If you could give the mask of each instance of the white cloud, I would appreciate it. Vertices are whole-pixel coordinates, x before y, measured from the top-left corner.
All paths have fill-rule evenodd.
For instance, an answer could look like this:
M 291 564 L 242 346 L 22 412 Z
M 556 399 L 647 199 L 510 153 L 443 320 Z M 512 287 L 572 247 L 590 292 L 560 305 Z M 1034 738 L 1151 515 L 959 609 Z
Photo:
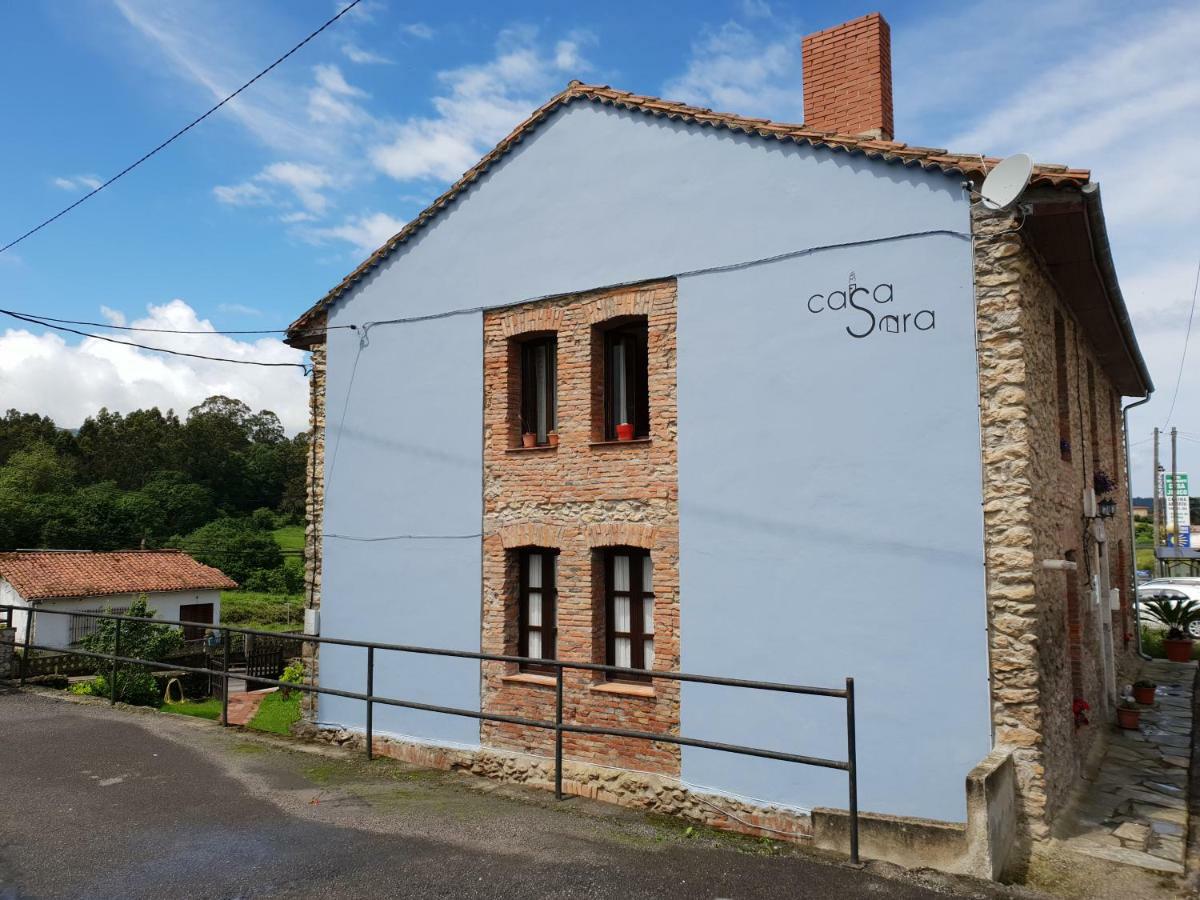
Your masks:
M 766 19 L 773 17 L 773 11 L 769 3 L 764 0 L 741 0 L 740 7 L 742 13 L 746 18 L 757 19 Z
M 312 243 L 323 243 L 333 239 L 350 243 L 358 255 L 364 257 L 372 253 L 403 228 L 406 222 L 383 212 L 374 212 L 346 218 L 340 225 L 323 228 L 312 228 L 303 233 Z
M 218 185 L 213 188 L 213 193 L 218 202 L 232 206 L 261 206 L 272 202 L 271 195 L 260 186 L 251 182 L 244 182 L 236 185 Z
M 401 33 L 413 37 L 423 40 L 429 40 L 433 38 L 435 33 L 433 29 L 425 23 L 411 23 L 401 26 Z
M 58 188 L 65 190 L 94 190 L 100 187 L 103 182 L 97 175 L 76 175 L 68 177 L 57 177 L 52 180 L 53 185 Z
M 690 59 L 684 73 L 665 83 L 664 92 L 667 97 L 718 110 L 798 122 L 802 119 L 802 98 L 800 32 L 789 27 L 776 25 L 767 33 L 761 33 L 734 21 L 728 21 L 714 29 L 708 29 L 692 47 Z
M 272 408 L 290 432 L 307 428 L 307 384 L 299 368 L 267 368 L 176 357 L 90 339 L 69 344 L 54 331 L 38 335 L 29 330 L 9 328 L 0 335 L 0 391 L 8 405 L 49 415 L 63 427 L 78 427 L 84 418 L 103 406 L 122 412 L 154 406 L 183 413 L 213 393 L 238 397 L 255 409 Z M 202 354 L 270 362 L 303 362 L 303 354 L 273 338 L 245 341 L 218 335 L 122 335 L 118 339 Z M 133 326 L 192 330 L 213 328 L 210 322 L 200 318 L 187 303 L 179 299 L 148 308 L 147 315 L 132 322 Z M 123 316 L 112 310 L 102 311 L 108 318 Z
M 393 60 L 374 52 L 362 48 L 356 44 L 350 42 L 342 44 L 341 49 L 344 55 L 352 62 L 356 64 L 392 64 Z
M 236 303 L 220 303 L 217 308 L 220 312 L 236 315 L 249 316 L 257 317 L 262 315 L 262 310 L 244 304 Z
M 310 120 L 321 125 L 344 125 L 368 122 L 372 119 L 367 112 L 353 100 L 368 97 L 366 92 L 349 84 L 336 65 L 319 65 L 314 68 L 315 84 L 309 91 L 307 109 Z
M 559 53 L 544 54 L 538 47 L 536 30 L 511 28 L 500 35 L 496 56 L 487 63 L 440 72 L 437 76 L 444 90 L 433 98 L 435 117 L 413 117 L 393 127 L 390 141 L 372 147 L 369 158 L 379 170 L 398 180 L 430 178 L 448 181 L 456 179 L 544 100 L 557 86 Z
M 308 211 L 318 214 L 324 212 L 328 204 L 328 200 L 322 191 L 334 185 L 335 180 L 323 167 L 313 164 L 293 162 L 277 162 L 267 166 L 255 177 L 265 182 L 282 186 L 291 190 L 300 202 Z

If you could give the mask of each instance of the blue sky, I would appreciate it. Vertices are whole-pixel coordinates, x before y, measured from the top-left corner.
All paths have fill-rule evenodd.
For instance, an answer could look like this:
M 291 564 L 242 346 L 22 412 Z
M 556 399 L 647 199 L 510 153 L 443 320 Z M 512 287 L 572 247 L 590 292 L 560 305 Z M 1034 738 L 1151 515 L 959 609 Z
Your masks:
M 1200 9 L 1193 4 L 1100 2 L 788 3 L 753 0 L 665 3 L 448 5 L 368 0 L 229 106 L 110 189 L 0 258 L 0 287 L 5 307 L 70 318 L 231 329 L 283 327 L 534 109 L 573 78 L 752 115 L 801 121 L 800 36 L 879 8 L 892 24 L 896 136 L 911 143 L 1002 155 L 1025 150 L 1041 161 L 1091 168 L 1102 186 L 1117 266 L 1159 394 L 1135 420 L 1134 443 L 1167 419 L 1200 250 L 1200 193 L 1192 164 L 1200 138 L 1200 85 L 1192 56 L 1200 41 Z M 0 101 L 0 244 L 5 242 L 131 162 L 300 39 L 337 9 L 333 0 L 239 3 L 222 0 L 63 0 L 10 7 L 0 39 L 0 78 L 11 87 Z M 174 360 L 0 323 L 0 406 L 46 412 L 68 427 L 102 404 L 122 410 L 153 403 L 182 410 L 217 390 L 278 411 L 290 429 L 304 427 L 305 393 L 299 372 Z M 276 341 L 199 336 L 158 340 L 177 349 L 282 361 L 296 356 Z M 1173 418 L 1185 433 L 1180 457 L 1200 458 L 1200 333 Z M 1145 443 L 1135 443 L 1135 471 L 1149 470 Z

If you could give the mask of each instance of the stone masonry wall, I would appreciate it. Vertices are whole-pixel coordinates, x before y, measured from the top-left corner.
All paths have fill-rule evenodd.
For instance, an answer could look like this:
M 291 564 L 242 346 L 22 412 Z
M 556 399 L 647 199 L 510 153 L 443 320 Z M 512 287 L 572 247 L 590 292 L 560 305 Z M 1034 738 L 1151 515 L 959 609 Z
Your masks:
M 484 533 L 482 646 L 485 653 L 517 654 L 516 549 L 533 546 L 558 549 L 558 659 L 605 663 L 602 548 L 624 545 L 650 549 L 653 568 L 655 647 L 654 669 L 679 669 L 678 540 L 675 354 L 676 284 L 670 281 L 528 303 L 484 314 Z M 627 315 L 647 317 L 650 439 L 627 442 L 603 441 L 602 326 Z M 680 687 L 674 682 L 631 684 L 607 682 L 601 673 L 567 671 L 563 685 L 566 722 L 678 733 Z M 557 446 L 527 449 L 520 447 L 518 365 L 515 344 L 522 336 L 547 332 L 557 334 Z M 483 667 L 482 707 L 489 712 L 554 720 L 554 677 L 518 672 L 515 664 L 487 663 Z M 569 758 L 651 772 L 679 774 L 680 756 L 677 746 L 611 737 L 567 734 L 563 750 Z M 552 732 L 484 722 L 480 734 L 485 745 L 545 755 L 553 752 Z
M 986 554 L 995 743 L 1014 748 L 1023 826 L 1028 836 L 1043 839 L 1077 782 L 1083 762 L 1106 723 L 1100 640 L 1102 617 L 1108 617 L 1107 587 L 1121 587 L 1124 610 L 1111 614 L 1118 684 L 1135 667 L 1132 645 L 1126 637 L 1128 589 L 1120 564 L 1129 565 L 1127 490 L 1119 402 L 1090 345 L 1019 233 L 1000 235 L 1018 227 L 1013 215 L 976 212 L 976 271 Z M 1105 523 L 1109 542 L 1100 548 L 1083 516 L 1083 493 L 1098 469 L 1117 481 L 1118 515 Z M 1055 313 L 1063 318 L 1066 370 L 1060 374 L 1056 351 Z M 1044 569 L 1042 560 L 1066 558 L 1070 553 L 1079 565 L 1075 572 Z M 1088 703 L 1090 724 L 1077 723 L 1072 705 L 1077 697 Z M 1093 605 L 1089 570 L 1099 573 L 1104 603 Z M 1069 408 L 1059 410 L 1060 378 L 1065 385 Z M 1068 450 L 1060 444 L 1060 430 L 1066 430 Z
M 327 347 L 323 342 L 310 347 L 312 371 L 310 378 L 310 442 L 306 470 L 308 489 L 306 495 L 305 570 L 305 608 L 319 610 L 321 605 L 322 531 L 324 500 L 325 401 Z M 310 683 L 319 683 L 319 644 L 304 643 L 303 656 Z M 305 718 L 315 719 L 318 694 L 305 692 L 302 696 L 302 710 Z M 315 327 L 325 327 L 323 320 Z

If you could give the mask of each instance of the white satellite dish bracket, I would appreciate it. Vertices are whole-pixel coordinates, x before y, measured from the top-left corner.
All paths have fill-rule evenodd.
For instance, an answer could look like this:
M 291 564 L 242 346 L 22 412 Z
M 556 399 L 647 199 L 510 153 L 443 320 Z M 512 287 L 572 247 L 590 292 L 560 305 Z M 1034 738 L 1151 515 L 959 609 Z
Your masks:
M 1027 154 L 1016 154 L 1002 160 L 989 172 L 980 189 L 980 200 L 986 208 L 993 210 L 1003 210 L 1012 206 L 1028 186 L 1032 174 L 1033 162 Z

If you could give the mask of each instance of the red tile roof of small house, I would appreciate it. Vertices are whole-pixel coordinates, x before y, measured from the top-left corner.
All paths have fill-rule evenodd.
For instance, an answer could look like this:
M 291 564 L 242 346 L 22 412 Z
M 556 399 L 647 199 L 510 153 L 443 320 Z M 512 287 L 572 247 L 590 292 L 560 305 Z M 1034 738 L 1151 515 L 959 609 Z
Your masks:
M 196 590 L 236 589 L 237 583 L 217 569 L 198 562 L 184 552 L 175 550 L 101 552 L 81 551 L 21 551 L 0 553 L 0 578 L 6 579 L 25 600 Z

